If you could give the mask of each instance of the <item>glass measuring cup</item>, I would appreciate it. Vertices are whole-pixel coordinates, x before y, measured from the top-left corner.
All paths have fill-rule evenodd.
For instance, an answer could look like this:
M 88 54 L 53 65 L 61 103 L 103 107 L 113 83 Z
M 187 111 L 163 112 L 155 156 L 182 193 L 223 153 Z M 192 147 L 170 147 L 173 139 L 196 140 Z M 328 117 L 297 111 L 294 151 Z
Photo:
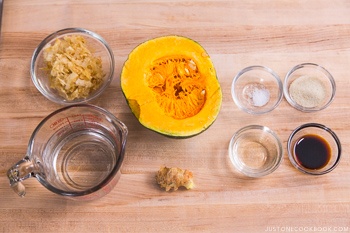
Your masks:
M 92 105 L 84 104 L 80 104 L 62 108 L 52 113 L 41 122 L 34 131 L 30 139 L 27 151 L 25 157 L 8 170 L 7 175 L 10 181 L 10 185 L 17 194 L 22 197 L 25 195 L 25 188 L 21 181 L 34 176 L 45 187 L 49 190 L 57 194 L 75 199 L 90 200 L 101 197 L 108 193 L 112 189 L 119 179 L 120 175 L 120 168 L 124 157 L 126 142 L 128 131 L 126 126 L 112 114 L 101 108 Z

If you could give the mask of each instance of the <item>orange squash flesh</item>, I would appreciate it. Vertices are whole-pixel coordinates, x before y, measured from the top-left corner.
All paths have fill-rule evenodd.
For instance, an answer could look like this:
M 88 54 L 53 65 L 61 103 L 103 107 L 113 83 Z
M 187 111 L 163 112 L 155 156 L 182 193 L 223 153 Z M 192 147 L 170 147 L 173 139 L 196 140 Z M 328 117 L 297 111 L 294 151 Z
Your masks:
M 222 95 L 221 90 L 212 61 L 204 49 L 197 43 L 187 38 L 178 36 L 168 36 L 153 39 L 141 44 L 132 51 L 124 65 L 121 75 L 121 85 L 124 95 L 128 102 L 130 108 L 141 124 L 148 128 L 164 135 L 178 137 L 189 137 L 200 133 L 209 127 L 215 120 L 220 110 L 222 99 Z

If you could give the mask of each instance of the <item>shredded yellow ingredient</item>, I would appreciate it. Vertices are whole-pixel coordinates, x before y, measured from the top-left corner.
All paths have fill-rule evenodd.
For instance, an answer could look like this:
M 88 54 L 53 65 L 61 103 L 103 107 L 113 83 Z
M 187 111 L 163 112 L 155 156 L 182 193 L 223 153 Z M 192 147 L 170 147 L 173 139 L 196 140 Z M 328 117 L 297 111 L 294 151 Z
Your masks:
M 184 170 L 179 168 L 173 168 L 161 167 L 159 171 L 157 172 L 156 176 L 156 180 L 160 187 L 166 189 L 164 190 L 168 191 L 173 188 L 175 192 L 179 187 L 183 186 L 188 189 L 192 189 L 194 187 L 193 176 L 192 172 L 188 170 Z
M 62 39 L 57 39 L 52 46 L 51 44 L 45 48 L 43 54 L 46 64 L 46 68 L 50 73 L 49 75 L 50 87 L 57 90 L 65 99 L 70 100 L 79 99 L 88 97 L 91 92 L 98 89 L 103 82 L 103 79 L 105 75 L 103 71 L 101 58 L 93 55 L 92 51 L 89 50 L 86 44 L 84 37 L 80 36 L 67 36 Z

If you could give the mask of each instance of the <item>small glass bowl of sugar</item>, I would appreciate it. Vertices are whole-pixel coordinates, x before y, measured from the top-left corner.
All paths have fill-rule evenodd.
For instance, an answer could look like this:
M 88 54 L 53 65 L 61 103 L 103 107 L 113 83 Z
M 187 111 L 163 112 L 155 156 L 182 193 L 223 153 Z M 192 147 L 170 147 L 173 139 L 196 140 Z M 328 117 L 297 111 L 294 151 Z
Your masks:
M 296 109 L 303 112 L 314 112 L 319 111 L 325 108 L 330 105 L 334 98 L 336 90 L 336 85 L 334 80 L 332 76 L 326 69 L 321 66 L 317 64 L 311 63 L 305 63 L 294 66 L 287 74 L 284 81 L 284 95 L 289 104 Z
M 263 66 L 249 66 L 240 71 L 234 78 L 232 83 L 231 90 L 232 97 L 236 105 L 242 110 L 250 114 L 256 115 L 263 114 L 267 113 L 273 110 L 278 106 L 281 101 L 283 97 L 283 86 L 279 76 L 271 69 L 267 67 Z

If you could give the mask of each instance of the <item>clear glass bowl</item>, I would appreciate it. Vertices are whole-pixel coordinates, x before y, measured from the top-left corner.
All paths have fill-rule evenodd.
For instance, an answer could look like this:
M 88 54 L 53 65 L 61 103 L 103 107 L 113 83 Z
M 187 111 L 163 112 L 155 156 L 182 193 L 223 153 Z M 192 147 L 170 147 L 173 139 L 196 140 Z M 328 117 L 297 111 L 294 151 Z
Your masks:
M 267 113 L 273 110 L 278 106 L 281 101 L 283 97 L 283 86 L 281 81 L 278 75 L 274 71 L 267 67 L 263 66 L 251 66 L 245 68 L 238 73 L 234 78 L 232 83 L 231 90 L 232 97 L 235 103 L 239 108 L 248 113 L 256 115 L 261 114 Z
M 312 175 L 322 175 L 328 173 L 334 169 L 338 164 L 340 160 L 341 156 L 341 145 L 340 141 L 335 133 L 329 128 L 321 124 L 315 123 L 308 123 L 300 126 L 293 131 L 289 137 L 287 144 L 288 156 L 290 161 L 295 168 L 304 173 Z M 305 139 L 310 135 L 318 140 L 325 143 L 328 150 L 329 155 L 328 161 L 323 159 L 322 150 L 321 153 L 317 153 L 318 149 L 323 147 L 323 145 L 311 144 L 309 144 L 311 150 L 306 150 L 297 152 L 296 148 L 297 144 L 299 147 L 305 145 Z M 322 164 L 324 160 L 324 165 L 318 168 L 312 167 L 317 165 L 316 163 Z M 303 144 L 301 144 L 303 139 L 304 140 Z M 304 159 L 309 158 L 309 161 Z M 304 158 L 300 157 L 304 155 Z M 310 165 L 310 161 L 312 162 Z M 296 154 L 301 153 L 298 155 Z
M 234 167 L 243 174 L 250 177 L 261 177 L 270 174 L 278 168 L 283 158 L 283 150 L 281 141 L 275 133 L 267 127 L 258 125 L 249 125 L 237 131 L 231 139 L 229 146 L 229 156 Z
M 305 112 L 312 112 L 319 111 L 325 108 L 330 105 L 334 98 L 336 90 L 336 85 L 334 80 L 331 74 L 323 67 L 313 63 L 304 63 L 296 66 L 291 69 L 286 75 L 284 82 L 284 96 L 291 106 L 300 111 Z
M 114 69 L 114 64 L 115 64 L 113 52 L 105 40 L 99 35 L 91 31 L 81 28 L 66 28 L 53 33 L 44 39 L 35 50 L 32 56 L 30 70 L 32 80 L 36 88 L 48 99 L 56 103 L 64 105 L 83 103 L 92 100 L 101 94 L 109 85 L 113 79 Z M 53 43 L 58 39 L 68 36 L 72 36 L 73 35 L 81 35 L 86 41 L 87 47 L 92 50 L 94 56 L 101 58 L 103 71 L 104 75 L 103 82 L 99 87 L 99 88 L 93 91 L 85 98 L 81 98 L 72 100 L 68 100 L 59 94 L 58 91 L 50 87 L 49 74 L 47 70 L 45 70 L 46 65 L 43 56 L 43 51 L 46 46 Z

